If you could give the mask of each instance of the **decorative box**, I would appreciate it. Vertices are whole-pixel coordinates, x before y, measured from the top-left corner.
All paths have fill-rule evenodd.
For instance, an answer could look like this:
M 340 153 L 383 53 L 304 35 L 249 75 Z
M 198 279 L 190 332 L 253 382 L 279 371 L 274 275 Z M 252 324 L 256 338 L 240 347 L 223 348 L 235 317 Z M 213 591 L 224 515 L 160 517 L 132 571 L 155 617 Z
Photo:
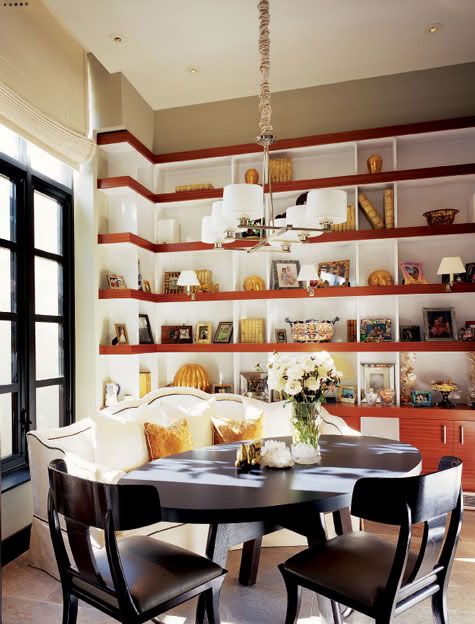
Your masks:
M 139 397 L 142 398 L 151 391 L 151 372 L 139 372 Z
M 318 320 L 312 319 L 304 321 L 292 321 L 286 317 L 285 322 L 291 325 L 291 335 L 293 342 L 301 343 L 304 342 L 330 342 L 334 333 L 334 323 L 340 319 L 336 317 L 332 320 Z
M 248 319 L 240 319 L 240 343 L 265 343 L 265 319 L 253 318 Z

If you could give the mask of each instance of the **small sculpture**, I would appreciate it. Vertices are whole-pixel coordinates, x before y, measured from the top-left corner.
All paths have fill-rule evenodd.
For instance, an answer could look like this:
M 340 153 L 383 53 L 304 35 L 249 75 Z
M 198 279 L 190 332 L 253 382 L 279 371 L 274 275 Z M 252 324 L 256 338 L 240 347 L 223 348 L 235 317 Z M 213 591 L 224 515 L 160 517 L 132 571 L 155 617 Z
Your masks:
M 173 380 L 173 385 L 178 386 L 191 387 L 196 388 L 205 392 L 209 391 L 211 384 L 207 372 L 201 365 L 195 364 L 184 364 L 176 373 Z
M 243 472 L 248 472 L 251 470 L 259 470 L 261 462 L 261 441 L 256 441 L 252 443 L 245 443 L 241 444 L 237 451 L 235 465 L 238 471 Z
M 251 168 L 247 170 L 246 171 L 244 176 L 246 184 L 258 184 L 259 180 L 259 173 L 255 168 Z
M 391 273 L 383 269 L 379 269 L 374 271 L 369 275 L 368 280 L 368 286 L 380 286 L 393 285 L 394 281 Z
M 261 276 L 253 275 L 246 278 L 243 283 L 243 289 L 246 291 L 259 291 L 265 289 L 265 282 Z
M 367 160 L 367 165 L 369 173 L 372 174 L 381 172 L 382 169 L 383 159 L 379 154 L 371 154 Z

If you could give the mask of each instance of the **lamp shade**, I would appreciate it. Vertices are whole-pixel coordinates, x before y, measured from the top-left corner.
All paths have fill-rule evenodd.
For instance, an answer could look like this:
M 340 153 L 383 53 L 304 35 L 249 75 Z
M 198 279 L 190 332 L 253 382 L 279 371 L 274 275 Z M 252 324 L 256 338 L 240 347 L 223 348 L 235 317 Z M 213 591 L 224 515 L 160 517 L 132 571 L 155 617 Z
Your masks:
M 221 229 L 225 229 L 229 227 L 233 224 L 234 219 L 233 214 L 230 210 L 225 208 L 222 200 L 212 202 L 212 210 L 211 215 L 215 226 L 218 231 Z
M 303 264 L 300 269 L 297 279 L 300 281 L 308 282 L 314 280 L 318 280 L 318 276 L 315 265 L 311 264 Z
M 307 198 L 306 211 L 306 217 L 307 227 L 322 227 L 326 224 L 338 224 L 346 222 L 347 218 L 347 192 L 342 190 L 334 189 L 317 189 L 309 191 Z
M 465 273 L 465 267 L 460 257 L 443 257 L 440 263 L 439 267 L 437 271 L 437 275 L 442 275 L 446 274 L 453 275 L 451 274 Z
M 185 270 L 180 273 L 177 283 L 177 285 L 182 286 L 199 286 L 200 283 L 194 270 Z
M 222 242 L 223 238 L 223 231 L 220 232 L 216 226 L 212 215 L 208 215 L 202 218 L 201 237 L 201 242 L 208 244 L 214 244 L 218 242 Z
M 263 189 L 260 185 L 252 184 L 231 184 L 224 187 L 223 192 L 223 207 L 224 213 L 232 212 L 236 221 L 242 218 L 256 220 L 263 217 Z

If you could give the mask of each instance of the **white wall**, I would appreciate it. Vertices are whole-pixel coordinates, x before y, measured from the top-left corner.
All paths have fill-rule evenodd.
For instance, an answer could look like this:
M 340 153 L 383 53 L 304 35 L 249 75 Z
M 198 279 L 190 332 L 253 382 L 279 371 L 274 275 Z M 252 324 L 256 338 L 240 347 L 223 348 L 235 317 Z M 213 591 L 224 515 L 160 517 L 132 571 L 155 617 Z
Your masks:
M 27 482 L 1 495 L 1 538 L 2 540 L 20 530 L 24 527 L 31 523 L 33 512 L 31 482 Z

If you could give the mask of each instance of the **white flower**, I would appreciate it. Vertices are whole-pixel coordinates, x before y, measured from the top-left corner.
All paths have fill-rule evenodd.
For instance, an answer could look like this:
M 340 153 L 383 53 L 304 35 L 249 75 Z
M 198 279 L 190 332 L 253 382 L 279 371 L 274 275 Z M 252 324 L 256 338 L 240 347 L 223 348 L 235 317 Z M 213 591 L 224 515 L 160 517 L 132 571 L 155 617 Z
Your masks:
M 291 379 L 296 380 L 300 380 L 302 379 L 304 375 L 304 371 L 301 365 L 297 363 L 296 362 L 293 366 L 288 369 L 287 374 L 290 380 Z
M 291 396 L 294 396 L 298 394 L 302 391 L 302 386 L 300 382 L 296 380 L 289 379 L 286 384 L 285 387 L 285 393 Z
M 272 371 L 270 371 L 268 379 L 268 384 L 269 388 L 278 391 L 284 391 L 286 383 L 286 379 L 281 375 Z
M 311 357 L 309 357 L 304 359 L 301 363 L 301 365 L 305 373 L 310 373 L 314 371 L 316 367 L 315 360 Z
M 311 376 L 305 380 L 304 384 L 305 388 L 311 391 L 316 391 L 320 389 L 320 384 L 316 377 L 315 376 Z

